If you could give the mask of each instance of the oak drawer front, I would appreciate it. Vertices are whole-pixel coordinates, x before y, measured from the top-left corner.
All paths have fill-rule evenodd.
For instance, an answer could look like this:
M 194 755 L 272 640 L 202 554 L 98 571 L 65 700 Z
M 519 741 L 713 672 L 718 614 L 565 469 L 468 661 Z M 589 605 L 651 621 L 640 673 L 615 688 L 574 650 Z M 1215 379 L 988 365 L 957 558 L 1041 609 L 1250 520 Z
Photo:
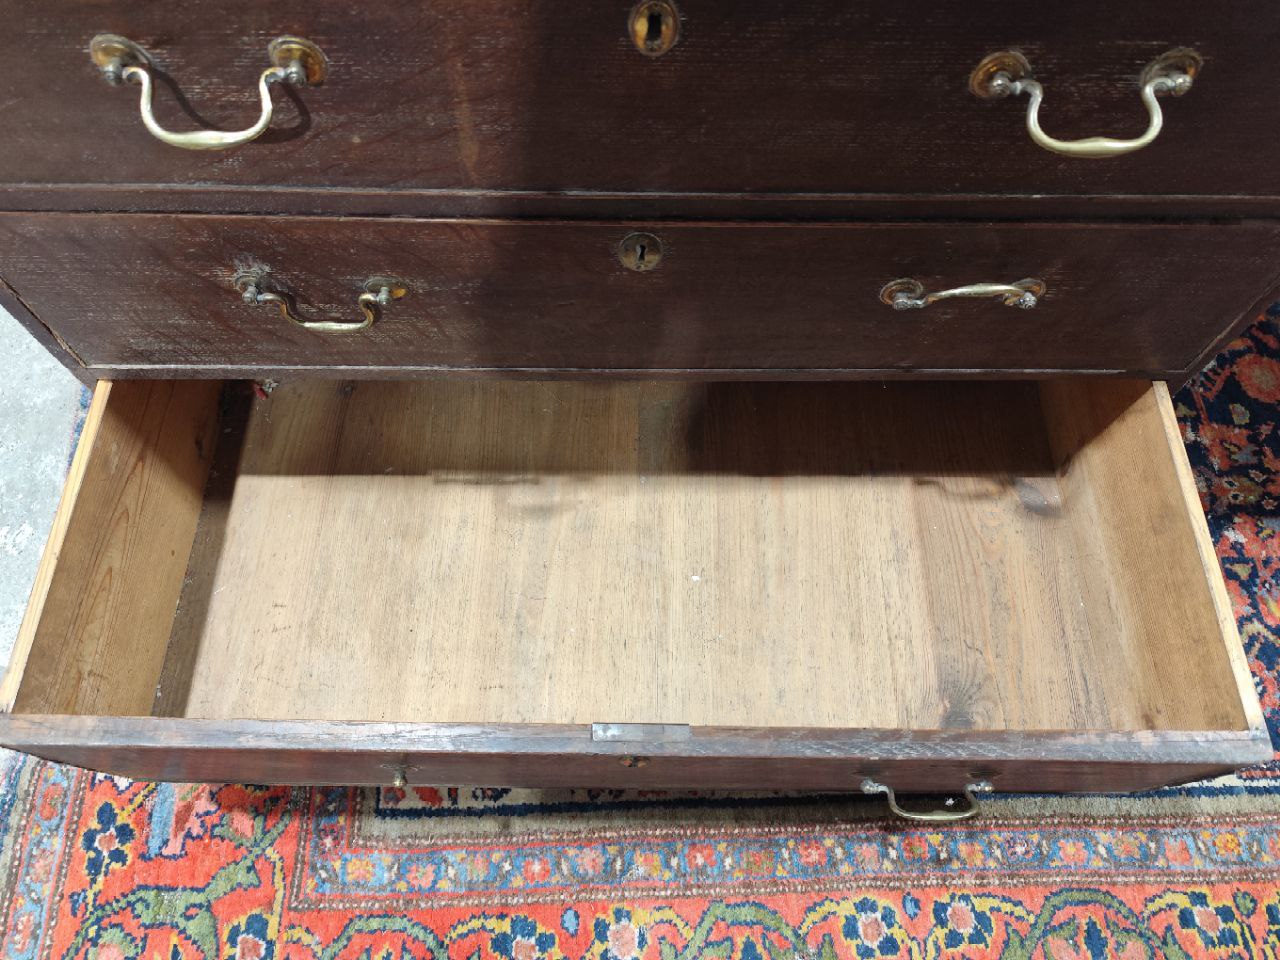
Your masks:
M 1139 789 L 1228 770 L 1270 756 L 1269 742 L 1164 387 L 1136 382 L 820 384 L 463 382 L 283 384 L 266 398 L 213 382 L 124 381 L 99 386 L 1 699 L 0 743 L 49 757 L 139 777 L 267 782 L 464 782 L 489 784 L 854 789 L 867 777 L 905 791 L 956 790 L 981 779 L 1005 790 Z
M 878 224 L 810 225 L 444 221 L 80 214 L 0 215 L 0 273 L 22 303 L 100 375 L 250 375 L 285 370 L 389 376 L 474 370 L 753 372 L 777 377 L 810 370 L 837 376 L 882 372 L 1128 371 L 1154 375 L 1184 371 L 1277 283 L 1280 225 Z M 907 278 L 919 283 L 921 297 L 978 283 L 1040 282 L 1044 288 L 1032 310 L 1010 307 L 1001 296 L 943 298 L 922 309 L 897 310 L 881 297 L 886 284 Z M 386 303 L 360 306 L 371 279 L 393 277 Z M 329 322 L 330 330 L 307 329 L 281 313 L 280 294 L 296 298 L 288 312 L 302 322 Z M 627 242 L 632 267 L 643 253 L 645 270 L 627 269 L 620 245 Z
M 681 0 L 679 40 L 661 57 L 644 56 L 629 38 L 628 4 L 582 6 L 560 0 L 455 4 L 346 3 L 291 0 L 267 4 L 236 0 L 192 6 L 53 0 L 37 14 L 10 2 L 8 18 L 29 28 L 5 53 L 18 90 L 0 111 L 7 144 L 0 154 L 0 183 L 65 186 L 66 203 L 168 204 L 166 193 L 134 192 L 127 201 L 91 191 L 100 186 L 283 187 L 338 191 L 306 201 L 319 212 L 347 191 L 637 192 L 724 193 L 1274 197 L 1280 194 L 1280 167 L 1267 161 L 1266 134 L 1280 127 L 1280 108 L 1266 67 L 1280 42 L 1280 17 L 1265 0 L 1242 0 L 1212 11 L 1191 0 L 1111 4 L 920 3 Z M 276 114 L 263 137 L 231 151 L 191 151 L 160 143 L 142 127 L 136 85 L 107 85 L 86 52 L 91 38 L 101 33 L 122 35 L 144 46 L 156 64 L 155 115 L 167 128 L 238 130 L 259 114 L 254 86 L 273 38 L 292 33 L 318 44 L 330 62 L 324 85 L 275 90 Z M 986 55 L 1011 49 L 1024 55 L 1045 92 L 1041 123 L 1055 138 L 1138 137 L 1149 123 L 1139 92 L 1140 73 L 1157 57 L 1179 46 L 1194 48 L 1205 63 L 1186 96 L 1160 98 L 1168 120 L 1153 145 L 1107 162 L 1059 156 L 1031 143 L 1024 128 L 1027 96 L 985 102 L 968 91 L 971 73 Z

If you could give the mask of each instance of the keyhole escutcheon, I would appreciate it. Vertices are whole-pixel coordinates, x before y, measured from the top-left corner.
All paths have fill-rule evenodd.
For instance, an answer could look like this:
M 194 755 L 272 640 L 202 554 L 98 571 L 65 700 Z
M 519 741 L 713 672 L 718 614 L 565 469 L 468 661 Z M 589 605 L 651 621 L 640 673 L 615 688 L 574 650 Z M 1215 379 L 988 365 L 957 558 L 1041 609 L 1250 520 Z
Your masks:
M 673 47 L 679 38 L 680 20 L 677 8 L 668 0 L 642 0 L 633 9 L 630 16 L 629 30 L 632 41 L 638 51 L 646 56 L 655 57 L 663 55 Z
M 649 233 L 637 232 L 626 235 L 619 245 L 617 253 L 620 261 L 627 269 L 638 272 L 647 272 L 656 269 L 663 257 L 663 246 L 659 238 Z

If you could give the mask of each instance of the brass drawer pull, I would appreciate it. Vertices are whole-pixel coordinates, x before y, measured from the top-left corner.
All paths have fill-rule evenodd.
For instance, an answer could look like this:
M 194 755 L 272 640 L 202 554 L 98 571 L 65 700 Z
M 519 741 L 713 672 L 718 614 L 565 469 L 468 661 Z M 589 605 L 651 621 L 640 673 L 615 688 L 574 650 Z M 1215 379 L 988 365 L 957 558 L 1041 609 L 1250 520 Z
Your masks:
M 1042 130 L 1038 117 L 1044 91 L 1040 83 L 1032 78 L 1031 68 L 1025 57 L 1014 51 L 1004 51 L 992 54 L 983 59 L 970 76 L 970 90 L 983 99 L 995 99 L 1027 93 L 1030 97 L 1026 120 L 1027 129 L 1033 141 L 1046 150 L 1068 156 L 1091 158 L 1103 158 L 1117 156 L 1143 148 L 1155 140 L 1163 125 L 1163 114 L 1156 97 L 1165 94 L 1181 96 L 1189 90 L 1202 64 L 1202 58 L 1191 49 L 1177 49 L 1165 53 L 1145 67 L 1139 78 L 1141 98 L 1149 113 L 1149 124 L 1145 133 L 1130 141 L 1097 136 L 1068 141 L 1052 138 Z
M 979 812 L 979 804 L 974 794 L 991 792 L 993 788 L 990 782 L 983 780 L 967 784 L 963 789 L 963 796 L 968 804 L 963 808 L 951 809 L 958 799 L 949 797 L 944 803 L 949 809 L 932 811 L 911 811 L 904 809 L 898 805 L 895 792 L 891 787 L 868 778 L 863 780 L 861 786 L 862 792 L 869 795 L 884 794 L 891 812 L 896 816 L 903 819 L 928 822 L 940 822 L 959 821 L 975 817 Z
M 354 332 L 366 329 L 379 319 L 381 308 L 404 296 L 408 291 L 401 281 L 389 277 L 375 276 L 365 282 L 363 291 L 357 298 L 357 304 L 363 315 L 363 320 L 307 319 L 298 314 L 295 296 L 274 285 L 265 271 L 256 270 L 239 273 L 233 282 L 247 304 L 275 304 L 282 316 L 291 322 L 308 330 L 323 332 Z
M 921 309 L 941 300 L 955 298 L 974 298 L 997 297 L 1007 306 L 1029 309 L 1035 307 L 1048 288 L 1043 281 L 1035 278 L 1021 279 L 1010 284 L 996 283 L 979 283 L 928 293 L 920 282 L 908 277 L 887 283 L 880 292 L 881 301 L 897 310 Z
M 322 51 L 309 41 L 295 37 L 279 37 L 268 44 L 268 58 L 273 65 L 260 74 L 258 83 L 261 111 L 259 118 L 248 128 L 238 131 L 203 130 L 179 133 L 162 128 L 155 118 L 152 105 L 154 63 L 146 50 L 135 42 L 117 35 L 99 34 L 90 43 L 91 56 L 109 83 L 118 84 L 127 80 L 140 84 L 140 110 L 144 126 L 156 138 L 172 146 L 193 150 L 213 150 L 230 148 L 254 140 L 268 128 L 273 114 L 273 103 L 269 88 L 274 83 L 287 83 L 303 86 L 316 86 L 323 82 L 327 72 L 327 61 Z

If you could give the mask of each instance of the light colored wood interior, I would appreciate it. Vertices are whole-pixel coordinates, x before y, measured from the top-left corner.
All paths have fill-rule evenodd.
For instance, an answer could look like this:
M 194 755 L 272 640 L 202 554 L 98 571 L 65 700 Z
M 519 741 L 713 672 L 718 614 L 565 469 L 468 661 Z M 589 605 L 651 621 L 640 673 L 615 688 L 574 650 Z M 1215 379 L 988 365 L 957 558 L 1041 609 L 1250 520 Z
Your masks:
M 1203 519 L 1186 491 L 1184 455 L 1168 428 L 1164 389 L 1136 383 L 754 384 L 460 382 L 283 385 L 226 432 L 189 558 L 149 545 L 149 562 L 119 569 L 110 589 L 136 599 L 143 585 L 187 573 L 171 634 L 160 638 L 125 618 L 55 631 L 72 651 L 113 649 L 118 660 L 96 655 L 97 680 L 23 682 L 18 710 L 138 712 L 190 717 L 553 723 L 638 722 L 760 726 L 1010 730 L 1242 730 L 1256 720 L 1243 704 L 1233 627 L 1206 557 Z M 139 703 L 141 679 L 112 697 L 111 679 L 135 669 L 152 684 L 163 656 L 155 703 Z M 146 510 L 119 523 L 146 523 Z
M 218 383 L 169 381 L 152 383 L 100 383 L 95 391 L 0 696 L 4 706 L 20 712 L 135 714 L 150 710 L 202 504 L 204 488 L 216 441 Z

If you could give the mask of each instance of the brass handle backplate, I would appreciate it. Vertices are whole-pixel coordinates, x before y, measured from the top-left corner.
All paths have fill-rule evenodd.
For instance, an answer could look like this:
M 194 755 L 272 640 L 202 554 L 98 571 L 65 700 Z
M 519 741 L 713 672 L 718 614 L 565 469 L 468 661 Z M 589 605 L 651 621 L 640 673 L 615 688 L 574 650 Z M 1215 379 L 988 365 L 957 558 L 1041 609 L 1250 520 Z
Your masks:
M 897 310 L 922 309 L 941 300 L 956 298 L 1000 298 L 1004 305 L 1026 309 L 1034 308 L 1045 294 L 1047 287 L 1043 281 L 1035 278 L 1022 279 L 1009 284 L 1001 283 L 979 283 L 927 293 L 920 281 L 904 278 L 889 282 L 880 291 L 881 301 Z
M 356 298 L 363 319 L 355 320 L 320 318 L 307 318 L 299 314 L 294 296 L 274 283 L 266 271 L 261 269 L 239 272 L 233 282 L 247 304 L 274 304 L 284 318 L 305 329 L 322 332 L 356 332 L 372 326 L 380 317 L 381 309 L 408 292 L 403 282 L 391 277 L 375 276 L 365 281 L 362 292 Z
M 1156 97 L 1166 94 L 1181 96 L 1189 90 L 1202 66 L 1202 58 L 1194 50 L 1179 48 L 1165 53 L 1145 67 L 1139 79 L 1140 96 L 1148 112 L 1149 121 L 1147 130 L 1137 138 L 1126 140 L 1095 136 L 1066 142 L 1050 136 L 1041 129 L 1039 114 L 1044 92 L 1040 83 L 1033 79 L 1030 64 L 1023 55 L 1015 51 L 1004 51 L 989 55 L 980 62 L 971 75 L 969 90 L 982 99 L 995 99 L 1027 93 L 1029 98 L 1025 125 L 1033 141 L 1045 150 L 1068 156 L 1086 158 L 1107 158 L 1126 154 L 1142 148 L 1154 141 L 1162 129 L 1163 113 Z
M 319 47 L 307 40 L 296 37 L 279 37 L 268 44 L 268 58 L 272 65 L 261 74 L 258 81 L 258 92 L 261 106 L 259 118 L 250 127 L 237 131 L 203 130 L 177 133 L 163 128 L 155 118 L 152 107 L 154 62 L 150 54 L 139 44 L 119 35 L 101 34 L 94 37 L 90 44 L 91 59 L 99 66 L 105 79 L 112 84 L 130 81 L 140 84 L 140 108 L 143 124 L 154 137 L 172 146 L 193 150 L 225 149 L 252 141 L 268 129 L 274 109 L 269 87 L 279 82 L 301 86 L 316 86 L 323 82 L 327 73 L 327 59 Z
M 885 794 L 890 811 L 899 818 L 916 821 L 931 822 L 944 822 L 959 821 L 975 817 L 979 812 L 979 804 L 974 794 L 991 792 L 994 788 L 990 782 L 982 780 L 967 784 L 963 789 L 963 795 L 966 805 L 962 807 L 957 806 L 958 798 L 952 797 L 943 802 L 947 809 L 931 811 L 913 811 L 902 808 L 897 802 L 895 791 L 890 787 L 867 777 L 862 781 L 861 788 L 866 795 Z

